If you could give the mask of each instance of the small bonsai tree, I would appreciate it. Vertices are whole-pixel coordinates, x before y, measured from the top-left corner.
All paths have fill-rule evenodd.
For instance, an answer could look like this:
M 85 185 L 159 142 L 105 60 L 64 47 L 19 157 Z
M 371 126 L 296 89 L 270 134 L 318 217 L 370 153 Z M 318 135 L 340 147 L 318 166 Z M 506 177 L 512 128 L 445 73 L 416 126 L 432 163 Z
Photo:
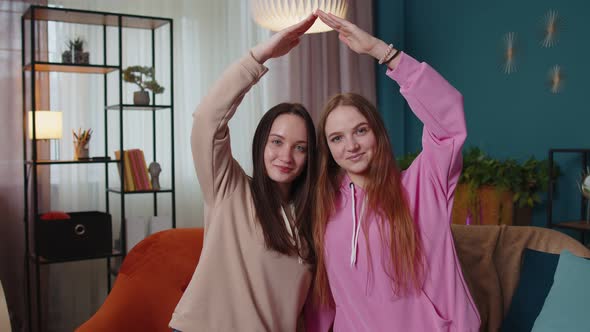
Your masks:
M 141 91 L 145 91 L 147 89 L 152 91 L 156 94 L 164 93 L 164 87 L 161 86 L 153 79 L 154 75 L 154 70 L 152 67 L 140 66 L 128 66 L 122 73 L 124 81 L 136 84 L 141 90 Z

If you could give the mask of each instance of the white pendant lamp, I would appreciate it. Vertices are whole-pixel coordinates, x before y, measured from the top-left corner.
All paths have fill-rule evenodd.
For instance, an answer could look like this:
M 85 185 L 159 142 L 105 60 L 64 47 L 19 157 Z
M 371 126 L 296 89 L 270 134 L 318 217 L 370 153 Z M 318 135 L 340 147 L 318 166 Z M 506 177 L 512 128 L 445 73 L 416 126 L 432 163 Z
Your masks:
M 251 10 L 253 18 L 259 25 L 273 31 L 279 31 L 289 26 L 297 23 L 301 21 L 318 8 L 325 12 L 330 13 L 342 18 L 346 18 L 347 6 L 347 0 L 250 0 Z M 315 33 L 328 31 L 332 29 L 318 19 L 310 29 L 305 33 Z

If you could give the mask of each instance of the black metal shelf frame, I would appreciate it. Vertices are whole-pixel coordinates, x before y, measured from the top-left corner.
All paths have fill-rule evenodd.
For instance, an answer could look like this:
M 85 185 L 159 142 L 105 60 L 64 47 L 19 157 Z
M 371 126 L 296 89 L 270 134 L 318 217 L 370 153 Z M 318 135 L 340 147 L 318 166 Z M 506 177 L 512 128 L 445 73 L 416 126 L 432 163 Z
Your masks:
M 153 194 L 154 215 L 158 216 L 158 195 L 163 193 L 171 195 L 172 228 L 176 228 L 175 187 L 174 123 L 173 116 L 174 112 L 173 29 L 173 21 L 169 18 L 154 17 L 95 11 L 59 8 L 33 5 L 21 16 L 22 72 L 22 111 L 23 123 L 24 211 L 26 295 L 28 330 L 34 330 L 33 325 L 32 296 L 36 299 L 37 331 L 43 331 L 42 320 L 40 273 L 40 265 L 95 259 L 106 259 L 106 273 L 109 292 L 111 287 L 111 257 L 125 257 L 126 253 L 125 195 L 130 194 Z M 116 164 L 124 168 L 124 161 L 115 159 L 87 160 L 38 160 L 36 124 L 36 117 L 32 116 L 32 140 L 28 139 L 25 129 L 27 125 L 27 112 L 36 112 L 37 72 L 54 72 L 91 75 L 103 75 L 104 87 L 104 133 L 108 132 L 108 118 L 110 111 L 119 110 L 119 150 L 124 151 L 123 120 L 123 111 L 143 111 L 152 113 L 152 142 L 153 160 L 157 161 L 156 111 L 169 110 L 170 128 L 171 188 L 154 191 L 123 192 L 109 187 L 109 165 Z M 108 254 L 49 260 L 36 255 L 39 240 L 33 221 L 39 214 L 38 188 L 39 180 L 37 175 L 39 166 L 52 165 L 75 165 L 77 164 L 104 164 L 105 179 L 106 213 L 110 211 L 110 194 L 118 194 L 121 204 L 121 223 L 119 248 L 115 248 L 112 253 Z M 113 73 L 122 73 L 123 31 L 128 28 L 151 30 L 151 49 L 152 67 L 155 67 L 156 51 L 155 31 L 162 27 L 169 27 L 169 45 L 162 45 L 169 48 L 169 55 L 159 51 L 159 56 L 168 56 L 170 60 L 170 105 L 160 105 L 156 103 L 156 96 L 152 92 L 151 105 L 140 106 L 123 103 L 123 82 L 119 74 L 118 85 L 119 100 L 117 105 L 107 105 L 108 88 L 107 75 Z M 37 32 L 38 22 L 49 21 L 102 26 L 103 46 L 103 64 L 67 64 L 37 60 Z M 107 64 L 107 27 L 117 28 L 118 47 L 118 65 Z M 108 156 L 109 137 L 105 134 L 104 145 L 104 155 Z M 120 186 L 124 187 L 124 173 L 120 172 Z M 26 75 L 30 75 L 30 84 L 27 84 Z M 32 277 L 35 283 L 32 290 Z M 29 143 L 31 148 L 30 155 L 28 149 Z M 31 265 L 36 268 L 31 272 Z M 26 106 L 29 99 L 30 105 Z
M 579 232 L 581 237 L 581 242 L 585 244 L 585 233 L 590 230 L 590 223 L 585 222 L 586 216 L 585 217 L 586 211 L 585 207 L 586 199 L 583 195 L 580 195 L 581 199 L 581 204 L 580 219 L 578 220 L 562 221 L 556 224 L 553 219 L 553 195 L 556 184 L 556 180 L 553 176 L 552 171 L 553 173 L 555 155 L 560 154 L 578 154 L 581 158 L 581 170 L 587 170 L 590 154 L 590 149 L 580 148 L 555 148 L 549 150 L 548 157 L 550 174 L 549 178 L 547 212 L 547 228 L 559 228 L 575 230 Z
M 83 160 L 35 160 L 37 161 L 29 160 L 25 161 L 26 164 L 31 165 L 47 165 L 68 164 L 93 164 L 116 163 L 121 163 L 121 161 L 116 159 L 107 160 L 91 159 L 91 158 L 86 160 L 82 159 Z
M 79 261 L 84 260 L 89 260 L 109 258 L 119 257 L 123 257 L 123 253 L 119 250 L 113 249 L 111 253 L 105 254 L 87 255 L 81 256 L 77 256 L 65 258 L 53 259 L 49 259 L 42 256 L 36 255 L 30 255 L 29 257 L 31 261 L 37 260 L 39 264 L 45 265 L 50 264 L 62 263 Z
M 107 110 L 129 111 L 151 111 L 160 110 L 171 109 L 171 105 L 139 105 L 127 104 L 123 104 L 121 105 L 111 105 L 106 107 Z
M 108 188 L 107 191 L 111 193 L 118 194 L 146 194 L 151 193 L 155 194 L 162 193 L 174 193 L 174 190 L 170 188 L 164 188 L 157 190 L 143 190 L 127 191 L 123 191 L 119 188 Z

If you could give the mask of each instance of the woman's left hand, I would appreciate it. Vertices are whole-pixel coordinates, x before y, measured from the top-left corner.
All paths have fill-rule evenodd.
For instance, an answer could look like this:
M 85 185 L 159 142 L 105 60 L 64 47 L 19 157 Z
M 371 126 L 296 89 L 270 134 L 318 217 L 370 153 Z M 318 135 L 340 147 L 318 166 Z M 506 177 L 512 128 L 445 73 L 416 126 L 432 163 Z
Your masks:
M 339 33 L 339 39 L 349 47 L 353 51 L 359 54 L 367 54 L 378 60 L 388 51 L 388 45 L 381 40 L 371 35 L 354 24 L 345 19 L 336 16 L 318 9 L 316 13 L 321 20 L 327 25 Z
M 353 51 L 360 54 L 370 54 L 371 50 L 376 46 L 379 40 L 349 21 L 318 9 L 316 13 L 321 20 L 327 25 L 339 33 L 339 39 L 347 45 Z

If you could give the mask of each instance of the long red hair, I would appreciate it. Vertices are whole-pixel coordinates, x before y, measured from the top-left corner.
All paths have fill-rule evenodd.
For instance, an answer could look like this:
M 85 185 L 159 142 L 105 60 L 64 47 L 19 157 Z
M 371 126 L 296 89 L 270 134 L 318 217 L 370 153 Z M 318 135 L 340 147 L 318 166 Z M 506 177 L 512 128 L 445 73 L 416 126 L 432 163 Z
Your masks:
M 368 194 L 368 207 L 381 221 L 379 227 L 382 246 L 387 246 L 391 257 L 391 262 L 384 262 L 384 270 L 392 281 L 392 291 L 399 295 L 421 290 L 424 272 L 424 263 L 422 245 L 417 225 L 413 221 L 401 181 L 401 172 L 395 160 L 383 121 L 374 106 L 366 99 L 358 94 L 348 93 L 333 96 L 324 108 L 317 128 L 319 157 L 317 186 L 315 192 L 315 204 L 313 212 L 313 236 L 317 259 L 314 287 L 314 293 L 319 303 L 332 305 L 325 263 L 324 248 L 325 250 L 324 235 L 328 221 L 335 208 L 334 204 L 340 187 L 343 172 L 333 158 L 330 152 L 325 131 L 326 121 L 330 113 L 338 106 L 353 106 L 365 117 L 375 136 L 377 145 L 373 159 L 367 172 L 364 191 Z

